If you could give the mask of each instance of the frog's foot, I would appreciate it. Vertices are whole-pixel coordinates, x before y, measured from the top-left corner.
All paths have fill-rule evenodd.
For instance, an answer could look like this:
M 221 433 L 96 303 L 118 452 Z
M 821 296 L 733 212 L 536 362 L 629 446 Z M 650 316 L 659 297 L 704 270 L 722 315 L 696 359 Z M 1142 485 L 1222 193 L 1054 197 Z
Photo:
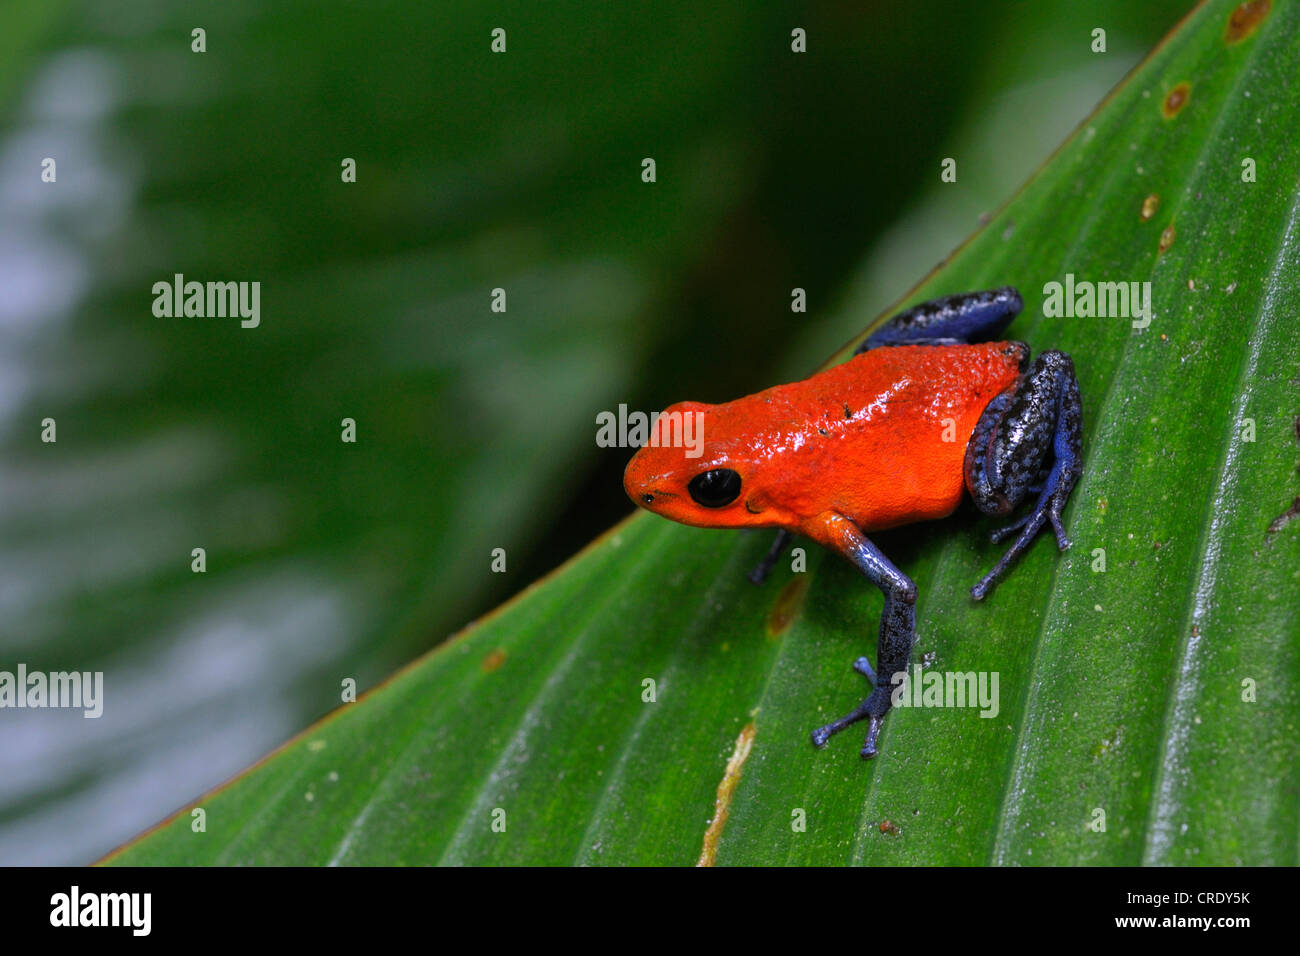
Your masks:
M 1053 495 L 1045 492 L 1030 513 L 1016 522 L 993 533 L 990 538 L 996 543 L 1016 532 L 1020 532 L 1015 542 L 997 563 L 971 590 L 972 595 L 977 601 L 983 599 L 993 585 L 1033 541 L 1046 522 L 1050 521 L 1056 537 L 1059 551 L 1064 551 L 1072 546 L 1061 523 L 1060 512 L 1064 506 L 1066 495 Z
M 999 543 L 1037 519 L 1037 523 L 1034 530 L 1035 535 L 1042 525 L 1042 515 L 1037 505 L 1034 511 L 1009 525 L 991 533 L 990 537 L 991 543 Z M 1059 550 L 1063 551 L 1071 548 L 1071 543 L 1065 531 L 1058 513 L 1053 513 L 1049 506 L 1047 513 L 1047 519 L 1051 522 Z
M 878 690 L 865 700 L 854 710 L 840 719 L 818 728 L 811 733 L 812 743 L 819 748 L 824 747 L 831 736 L 864 719 L 868 721 L 868 731 L 860 754 L 863 759 L 873 759 L 877 754 L 877 741 L 884 717 L 890 706 L 887 693 L 883 698 L 883 705 L 878 699 Z
M 876 743 L 883 719 L 891 705 L 890 696 L 887 690 L 878 687 L 875 673 L 866 657 L 859 657 L 852 665 L 855 670 L 867 677 L 874 689 L 872 694 L 850 713 L 839 719 L 814 730 L 811 735 L 812 743 L 819 748 L 824 747 L 831 736 L 864 719 L 869 721 L 868 731 L 861 755 L 863 759 L 871 759 L 877 755 Z

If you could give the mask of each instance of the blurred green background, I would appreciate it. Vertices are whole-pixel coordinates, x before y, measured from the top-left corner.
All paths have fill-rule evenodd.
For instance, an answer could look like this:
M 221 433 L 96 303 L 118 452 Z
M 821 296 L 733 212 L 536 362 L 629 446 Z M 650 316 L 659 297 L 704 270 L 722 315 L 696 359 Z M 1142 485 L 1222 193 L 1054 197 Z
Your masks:
M 540 576 L 631 510 L 619 480 L 629 451 L 595 447 L 596 413 L 623 404 L 649 411 L 685 398 L 716 402 L 806 374 L 943 257 L 1015 189 L 1188 7 L 1187 0 L 1052 2 L 591 3 L 198 2 L 19 0 L 0 8 L 0 669 L 105 671 L 105 716 L 86 721 L 79 711 L 0 710 L 0 864 L 86 863 L 226 778 L 337 705 L 345 676 L 365 689 Z M 242 330 L 237 319 L 154 317 L 152 287 L 179 271 L 189 279 L 260 281 L 261 327 Z M 492 549 L 507 549 L 508 573 L 489 572 Z M 957 159 L 958 182 L 940 183 L 940 161 Z M 807 289 L 808 313 L 791 313 L 792 288 Z M 507 53 L 489 51 L 492 28 L 507 29 Z M 808 53 L 790 52 L 794 27 L 808 31 Z M 40 441 L 43 418 L 57 419 L 58 443 Z M 357 443 L 340 442 L 342 418 L 357 420 Z M 340 181 L 342 158 L 356 158 L 357 183 Z M 489 310 L 494 287 L 507 289 L 508 312 Z M 57 183 L 40 181 L 43 158 L 57 159 Z M 207 549 L 207 573 L 190 571 L 194 547 Z M 657 183 L 641 182 L 642 158 L 656 159 Z M 206 30 L 207 53 L 190 52 L 193 28 Z M 1094 28 L 1106 30 L 1106 53 L 1092 52 Z

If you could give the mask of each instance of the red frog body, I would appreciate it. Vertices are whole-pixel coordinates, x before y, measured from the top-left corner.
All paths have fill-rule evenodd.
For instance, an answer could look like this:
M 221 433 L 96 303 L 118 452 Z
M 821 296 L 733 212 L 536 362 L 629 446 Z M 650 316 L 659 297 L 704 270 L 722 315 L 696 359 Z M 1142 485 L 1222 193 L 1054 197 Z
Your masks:
M 689 458 L 685 447 L 649 447 L 636 454 L 625 473 L 625 484 L 633 499 L 653 495 L 656 512 L 685 524 L 707 527 L 783 527 L 818 538 L 819 517 L 830 511 L 850 518 L 864 533 L 951 515 L 966 491 L 963 472 L 967 443 L 988 404 L 1018 380 L 1028 349 L 1020 343 L 999 342 L 938 348 L 926 345 L 871 349 L 800 382 L 778 386 L 718 406 L 685 401 L 667 409 L 660 422 L 669 422 L 671 413 L 691 414 L 705 444 L 703 457 Z M 708 508 L 675 491 L 671 482 L 686 469 L 692 474 L 718 468 L 733 468 L 747 491 L 735 508 Z

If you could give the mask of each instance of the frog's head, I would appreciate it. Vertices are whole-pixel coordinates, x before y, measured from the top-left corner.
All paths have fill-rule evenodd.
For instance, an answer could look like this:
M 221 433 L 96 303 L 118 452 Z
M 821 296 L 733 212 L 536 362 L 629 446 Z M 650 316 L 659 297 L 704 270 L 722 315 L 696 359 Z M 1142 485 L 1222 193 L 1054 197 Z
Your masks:
M 666 409 L 651 428 L 650 441 L 635 454 L 625 470 L 624 483 L 627 494 L 638 506 L 680 523 L 703 527 L 741 527 L 770 526 L 772 516 L 755 512 L 747 481 L 752 475 L 752 461 L 735 442 L 726 439 L 725 407 L 692 402 L 681 402 Z M 722 433 L 710 438 L 710 425 L 717 425 Z

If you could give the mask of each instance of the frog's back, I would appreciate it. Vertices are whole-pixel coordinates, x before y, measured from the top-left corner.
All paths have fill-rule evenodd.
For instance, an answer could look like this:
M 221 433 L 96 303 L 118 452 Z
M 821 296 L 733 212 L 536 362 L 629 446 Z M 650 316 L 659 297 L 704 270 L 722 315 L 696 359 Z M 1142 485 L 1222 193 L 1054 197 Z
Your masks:
M 948 515 L 957 507 L 964 489 L 963 463 L 968 440 L 988 403 L 1016 381 L 1030 350 L 1021 342 L 996 342 L 971 345 L 890 346 L 872 349 L 801 382 L 779 386 L 731 403 L 742 421 L 764 420 L 770 424 L 762 440 L 769 451 L 779 445 L 783 454 L 770 460 L 777 466 L 763 476 L 764 498 L 796 517 L 809 518 L 826 511 L 842 512 L 867 532 Z

